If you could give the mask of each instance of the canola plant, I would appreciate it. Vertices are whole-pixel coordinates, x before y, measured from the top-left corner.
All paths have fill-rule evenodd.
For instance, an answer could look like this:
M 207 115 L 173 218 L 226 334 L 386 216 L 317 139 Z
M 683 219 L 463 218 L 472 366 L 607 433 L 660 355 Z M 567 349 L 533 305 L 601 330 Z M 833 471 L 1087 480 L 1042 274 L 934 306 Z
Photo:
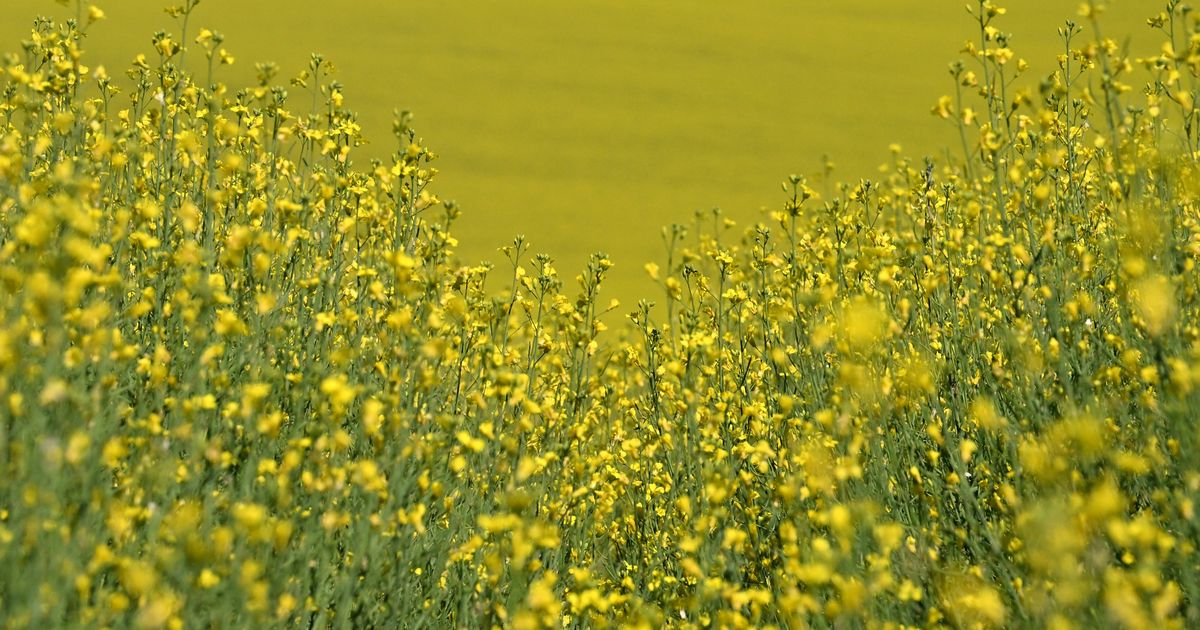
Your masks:
M 951 69 L 954 90 L 932 108 L 962 139 L 942 160 L 912 161 L 897 148 L 886 171 L 861 182 L 820 187 L 790 176 L 778 208 L 745 228 L 709 212 L 663 230 L 665 257 L 645 267 L 662 292 L 634 306 L 607 301 L 601 288 L 611 264 L 601 253 L 569 280 L 517 237 L 497 268 L 460 261 L 450 227 L 460 211 L 434 194 L 435 156 L 400 113 L 389 161 L 355 160 L 362 135 L 323 57 L 287 83 L 267 64 L 245 88 L 221 83 L 221 67 L 234 62 L 218 33 L 188 26 L 197 0 L 172 9 L 177 34 L 159 33 L 121 78 L 86 63 L 81 44 L 103 10 L 80 4 L 77 20 L 40 22 L 0 71 L 0 625 L 7 627 L 367 627 L 1182 628 L 1200 625 L 1200 555 L 1195 503 L 1200 492 L 1200 295 L 1200 112 L 1200 17 L 1178 0 L 1148 18 L 1160 46 L 1138 56 L 1102 34 L 1102 3 L 1090 0 L 1062 30 L 1063 52 L 1052 75 L 1030 78 L 1003 31 L 1003 9 L 988 0 L 973 1 L 971 42 Z

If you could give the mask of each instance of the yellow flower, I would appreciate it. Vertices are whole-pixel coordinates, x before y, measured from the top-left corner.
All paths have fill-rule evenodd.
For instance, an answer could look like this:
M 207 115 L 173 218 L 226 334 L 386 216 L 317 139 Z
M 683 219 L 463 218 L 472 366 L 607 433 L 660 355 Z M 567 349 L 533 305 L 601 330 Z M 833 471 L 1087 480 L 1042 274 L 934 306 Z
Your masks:
M 1163 276 L 1155 274 L 1144 278 L 1138 281 L 1130 291 L 1137 313 L 1145 323 L 1147 331 L 1154 336 L 1161 336 L 1174 321 L 1178 307 L 1173 288 L 1169 280 Z

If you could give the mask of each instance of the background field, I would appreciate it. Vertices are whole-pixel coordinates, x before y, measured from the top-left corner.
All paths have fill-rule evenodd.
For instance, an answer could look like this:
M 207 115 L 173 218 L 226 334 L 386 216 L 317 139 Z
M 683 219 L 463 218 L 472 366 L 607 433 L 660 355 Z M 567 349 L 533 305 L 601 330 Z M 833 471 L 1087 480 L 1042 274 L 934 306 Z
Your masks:
M 538 250 L 554 255 L 564 276 L 572 277 L 591 251 L 607 251 L 617 264 L 607 293 L 629 301 L 649 290 L 641 265 L 661 255 L 660 226 L 688 220 L 694 210 L 718 206 L 738 221 L 754 220 L 761 207 L 779 202 L 778 183 L 791 172 L 816 173 L 827 153 L 838 166 L 835 178 L 857 180 L 887 158 L 887 144 L 897 142 L 915 156 L 952 143 L 947 126 L 927 114 L 934 97 L 951 89 L 945 70 L 972 27 L 958 0 L 752 0 L 734 3 L 665 1 L 555 0 L 425 2 L 366 0 L 347 2 L 204 0 L 194 24 L 222 31 L 237 62 L 226 77 L 236 84 L 252 79 L 255 61 L 276 61 L 286 78 L 301 70 L 311 52 L 321 52 L 337 64 L 350 104 L 360 111 L 367 137 L 386 138 L 394 107 L 414 109 L 421 133 L 442 158 L 439 191 L 466 210 L 457 231 L 465 259 L 498 261 L 495 248 L 523 232 Z M 158 0 L 114 0 L 100 4 L 112 19 L 94 28 L 90 58 L 113 69 L 125 68 L 134 54 L 148 50 L 152 32 L 172 27 Z M 1052 26 L 1075 14 L 1076 0 L 1010 0 L 1003 26 L 1014 34 L 1013 48 L 1032 63 L 1029 82 L 1044 74 L 1060 45 Z M 0 49 L 14 50 L 36 14 L 69 14 L 50 0 L 6 0 L 0 27 Z M 1122 2 L 1106 18 L 1110 33 L 1149 38 L 1143 20 L 1157 4 Z M 385 155 L 391 147 L 373 146 L 365 154 Z

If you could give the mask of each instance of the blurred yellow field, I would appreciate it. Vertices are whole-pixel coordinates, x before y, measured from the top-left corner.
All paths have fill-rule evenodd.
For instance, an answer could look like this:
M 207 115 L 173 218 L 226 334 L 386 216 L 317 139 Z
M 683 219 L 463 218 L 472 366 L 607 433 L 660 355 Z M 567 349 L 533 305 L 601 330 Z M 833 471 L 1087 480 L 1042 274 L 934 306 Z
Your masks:
M 551 255 L 573 276 L 592 252 L 606 251 L 616 263 L 608 292 L 629 303 L 651 288 L 640 267 L 665 256 L 659 228 L 692 219 L 693 212 L 718 207 L 742 224 L 761 219 L 761 209 L 778 203 L 777 180 L 791 173 L 820 175 L 827 155 L 843 180 L 870 176 L 889 158 L 888 145 L 898 142 L 909 155 L 938 155 L 956 140 L 951 127 L 927 114 L 937 96 L 952 88 L 946 69 L 971 34 L 969 17 L 959 0 L 753 0 L 733 3 L 664 1 L 560 0 L 422 2 L 359 0 L 350 7 L 337 2 L 206 0 L 197 10 L 192 25 L 221 31 L 238 62 L 220 74 L 230 81 L 252 81 L 255 62 L 276 62 L 285 80 L 301 70 L 313 51 L 335 63 L 348 100 L 372 142 L 364 154 L 382 158 L 394 148 L 386 140 L 394 109 L 412 109 L 422 134 L 440 155 L 440 193 L 461 203 L 464 213 L 456 231 L 464 258 L 500 262 L 496 248 L 525 233 L 535 250 Z M 117 69 L 149 47 L 149 35 L 169 25 L 155 0 L 122 0 L 104 8 L 112 19 L 96 27 L 86 47 L 93 60 Z M 1005 29 L 1014 34 L 1013 48 L 1031 63 L 1031 82 L 1048 73 L 1061 46 L 1056 30 L 1077 12 L 1077 0 L 1013 0 Z M 71 15 L 51 0 L 7 0 L 0 36 L 12 49 L 36 14 Z M 1148 41 L 1145 2 L 1115 2 L 1105 21 L 1112 37 Z

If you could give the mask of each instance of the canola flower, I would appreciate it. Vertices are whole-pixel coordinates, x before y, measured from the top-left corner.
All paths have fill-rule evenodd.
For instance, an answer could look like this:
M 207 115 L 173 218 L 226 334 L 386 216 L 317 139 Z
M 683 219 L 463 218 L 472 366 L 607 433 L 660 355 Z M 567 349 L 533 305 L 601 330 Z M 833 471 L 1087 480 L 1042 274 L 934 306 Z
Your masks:
M 665 260 L 646 266 L 663 293 L 622 318 L 600 292 L 610 261 L 599 253 L 571 283 L 518 237 L 500 269 L 459 261 L 450 227 L 460 211 L 434 194 L 435 156 L 400 114 L 391 159 L 358 164 L 353 150 L 365 140 L 322 56 L 284 87 L 270 64 L 244 89 L 220 83 L 220 66 L 235 62 L 218 32 L 188 29 L 197 0 L 171 9 L 179 33 L 159 33 L 119 81 L 80 52 L 103 11 L 83 5 L 66 24 L 42 20 L 0 73 L 0 622 L 4 627 L 881 627 L 1193 627 L 1200 623 L 1200 564 L 1195 503 L 1200 490 L 1198 305 L 1200 16 L 1176 0 L 1148 19 L 1162 45 L 1138 58 L 1101 33 L 1102 3 L 1089 0 L 1065 28 L 1056 71 L 1031 81 L 1002 28 L 1003 9 L 987 0 L 970 4 L 977 31 L 951 69 L 955 91 L 932 109 L 960 131 L 958 155 L 942 163 L 895 157 L 880 177 L 817 191 L 793 175 L 780 208 L 742 231 L 715 212 L 664 230 Z M 497 292 L 484 283 L 495 272 L 508 282 Z

